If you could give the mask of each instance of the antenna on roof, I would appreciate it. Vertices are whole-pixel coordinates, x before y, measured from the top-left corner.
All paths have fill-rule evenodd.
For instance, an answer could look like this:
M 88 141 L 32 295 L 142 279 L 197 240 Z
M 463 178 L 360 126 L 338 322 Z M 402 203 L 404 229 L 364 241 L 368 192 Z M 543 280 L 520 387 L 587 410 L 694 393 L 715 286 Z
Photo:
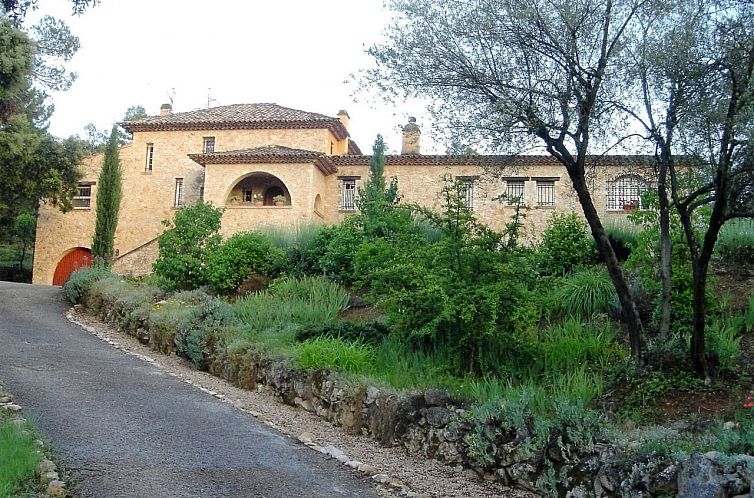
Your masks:
M 211 97 L 211 89 L 212 88 L 208 87 L 207 96 L 207 108 L 210 108 L 213 103 L 217 103 L 217 100 Z
M 174 99 L 176 94 L 175 88 L 171 88 L 167 93 L 167 95 L 169 102 L 171 106 L 172 107 L 174 103 Z

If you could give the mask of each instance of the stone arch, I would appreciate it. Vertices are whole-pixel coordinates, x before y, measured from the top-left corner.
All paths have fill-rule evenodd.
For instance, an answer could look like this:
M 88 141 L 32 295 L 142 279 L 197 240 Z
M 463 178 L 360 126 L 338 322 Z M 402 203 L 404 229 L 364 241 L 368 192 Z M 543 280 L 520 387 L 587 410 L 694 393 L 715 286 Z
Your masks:
M 225 195 L 225 206 L 244 205 L 256 205 L 273 206 L 273 196 L 282 195 L 286 198 L 286 204 L 291 205 L 291 195 L 289 190 L 283 181 L 271 173 L 260 171 L 246 174 L 236 180 Z
M 90 267 L 92 263 L 92 254 L 89 248 L 82 247 L 77 247 L 67 250 L 59 261 L 56 267 L 53 278 L 52 285 L 63 285 L 68 279 L 72 272 L 80 268 Z

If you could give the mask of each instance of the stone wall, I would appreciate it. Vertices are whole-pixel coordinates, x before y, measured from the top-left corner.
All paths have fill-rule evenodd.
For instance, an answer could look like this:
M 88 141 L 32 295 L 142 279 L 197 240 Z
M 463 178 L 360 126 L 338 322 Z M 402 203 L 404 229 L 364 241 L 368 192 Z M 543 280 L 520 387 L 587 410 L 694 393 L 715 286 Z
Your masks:
M 707 498 L 754 498 L 754 455 L 725 455 L 718 453 L 694 454 L 685 459 L 636 452 L 632 442 L 620 447 L 604 439 L 575 444 L 570 427 L 552 427 L 547 431 L 546 442 L 533 446 L 535 422 L 527 417 L 520 426 L 512 427 L 492 419 L 482 422 L 470 416 L 465 407 L 459 405 L 443 390 L 431 389 L 421 392 L 395 392 L 368 385 L 355 385 L 326 370 L 308 371 L 292 368 L 285 359 L 268 357 L 249 346 L 230 351 L 210 340 L 206 345 L 204 365 L 209 372 L 245 389 L 269 393 L 283 402 L 313 413 L 351 433 L 373 438 L 383 444 L 404 446 L 408 451 L 461 468 L 471 469 L 482 478 L 550 496 L 581 497 L 628 497 L 632 498 L 673 496 Z M 149 317 L 125 308 L 100 303 L 99 316 L 162 353 L 175 354 L 175 343 L 149 330 Z M 485 448 L 486 462 L 480 464 L 479 449 L 473 443 L 475 435 L 485 430 L 495 434 L 492 445 Z

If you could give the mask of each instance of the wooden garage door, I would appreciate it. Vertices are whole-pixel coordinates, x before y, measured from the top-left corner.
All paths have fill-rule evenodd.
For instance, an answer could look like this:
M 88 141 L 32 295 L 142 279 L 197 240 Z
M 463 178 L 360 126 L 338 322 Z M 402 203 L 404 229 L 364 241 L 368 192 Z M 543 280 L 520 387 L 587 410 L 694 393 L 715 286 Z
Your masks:
M 67 280 L 72 272 L 80 268 L 91 266 L 92 259 L 91 250 L 84 248 L 76 248 L 64 256 L 57 265 L 54 275 L 53 281 L 53 285 L 63 285 Z

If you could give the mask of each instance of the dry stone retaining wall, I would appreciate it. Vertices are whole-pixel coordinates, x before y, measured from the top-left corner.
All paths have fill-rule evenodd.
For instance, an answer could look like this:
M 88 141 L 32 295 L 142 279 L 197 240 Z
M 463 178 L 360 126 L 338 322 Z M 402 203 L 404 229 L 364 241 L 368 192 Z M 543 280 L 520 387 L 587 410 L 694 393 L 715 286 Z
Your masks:
M 701 498 L 754 498 L 754 456 L 744 455 L 733 456 L 712 452 L 694 455 L 683 461 L 649 455 L 641 456 L 626 452 L 606 442 L 596 443 L 588 452 L 568 445 L 568 434 L 552 429 L 547 443 L 540 450 L 532 451 L 533 424 L 530 419 L 521 427 L 510 429 L 498 427 L 494 447 L 490 449 L 493 464 L 481 468 L 470 447 L 469 438 L 480 428 L 463 407 L 457 406 L 446 391 L 431 389 L 418 393 L 394 393 L 371 386 L 353 386 L 327 370 L 309 371 L 292 368 L 285 359 L 271 358 L 247 347 L 230 352 L 225 348 L 213 348 L 210 342 L 207 353 L 206 365 L 209 372 L 245 389 L 266 392 L 286 403 L 316 414 L 352 433 L 368 436 L 386 445 L 401 445 L 408 450 L 450 465 L 473 469 L 480 477 L 547 495 L 571 497 L 628 497 L 632 498 L 670 496 Z M 163 337 L 156 344 L 147 318 L 135 320 L 128 310 L 104 306 L 99 309 L 99 317 L 164 353 L 176 352 L 174 348 L 167 347 Z

